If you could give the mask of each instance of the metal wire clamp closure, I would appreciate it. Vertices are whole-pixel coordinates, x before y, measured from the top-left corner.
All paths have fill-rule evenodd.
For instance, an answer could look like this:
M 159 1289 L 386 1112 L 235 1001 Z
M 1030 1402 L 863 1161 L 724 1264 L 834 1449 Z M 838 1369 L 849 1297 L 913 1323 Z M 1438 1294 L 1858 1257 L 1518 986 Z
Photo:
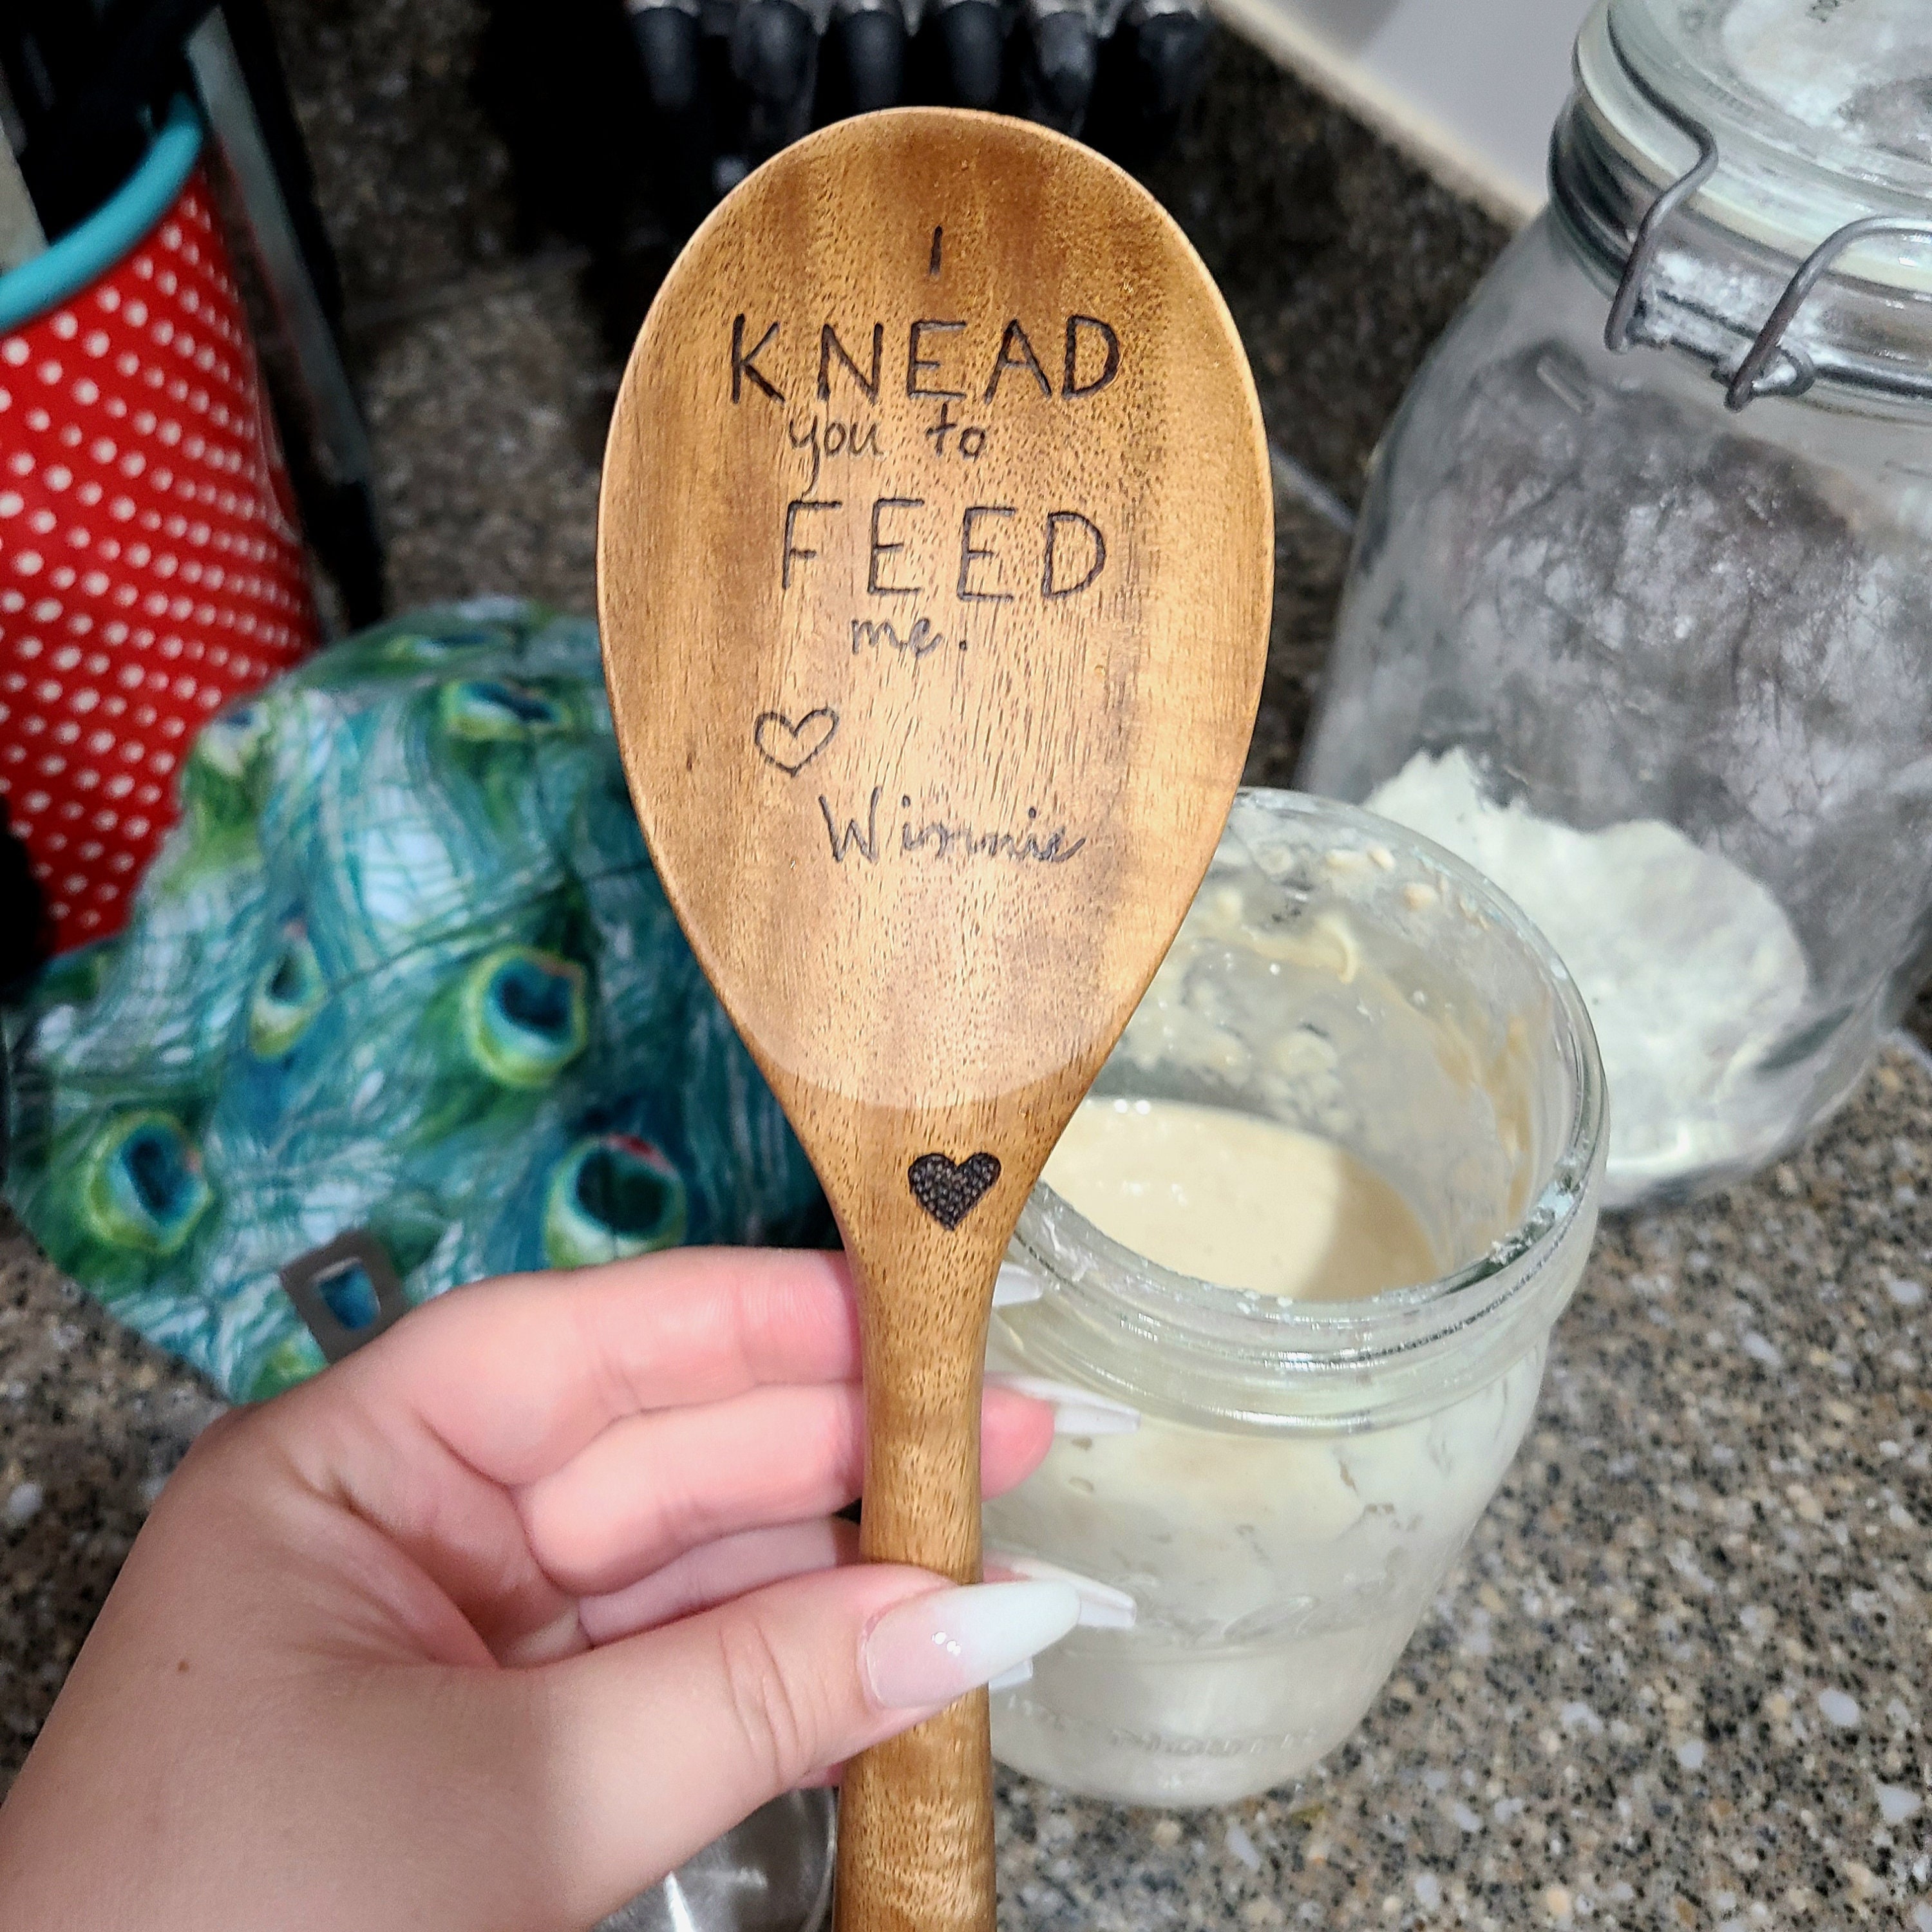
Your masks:
M 1858 241 L 1880 234 L 1932 239 L 1932 218 L 1882 215 L 1862 218 L 1845 224 L 1819 244 L 1798 268 L 1726 386 L 1726 406 L 1738 413 L 1763 394 L 1802 395 L 1816 380 L 1810 359 L 1797 348 L 1783 349 L 1784 338 L 1805 300 L 1838 256 Z M 1608 24 L 1610 43 L 1627 76 L 1648 104 L 1696 144 L 1700 157 L 1690 170 L 1658 195 L 1640 225 L 1606 322 L 1604 344 L 1613 354 L 1628 351 L 1664 223 L 1712 176 L 1720 164 L 1719 148 L 1711 130 L 1663 96 L 1634 65 L 1618 40 L 1613 21 Z M 1782 350 L 1790 373 L 1782 377 L 1766 374 L 1772 359 Z
M 1604 334 L 1605 346 L 1612 353 L 1622 353 L 1630 346 L 1630 332 L 1642 301 L 1644 284 L 1660 244 L 1664 224 L 1716 172 L 1720 159 L 1715 137 L 1703 124 L 1688 116 L 1660 94 L 1631 63 L 1618 41 L 1613 22 L 1607 23 L 1611 46 L 1633 85 L 1652 107 L 1696 143 L 1700 158 L 1690 170 L 1658 196 L 1639 226 L 1606 321 Z
M 1796 386 L 1779 385 L 1765 380 L 1764 371 L 1803 302 L 1836 257 L 1848 246 L 1868 236 L 1882 234 L 1932 238 L 1932 219 L 1904 216 L 1875 216 L 1856 219 L 1838 230 L 1813 250 L 1795 273 L 1726 386 L 1726 409 L 1740 412 L 1760 394 L 1774 390 L 1788 395 L 1802 394 L 1812 382 L 1808 360 L 1799 360 L 1801 379 Z

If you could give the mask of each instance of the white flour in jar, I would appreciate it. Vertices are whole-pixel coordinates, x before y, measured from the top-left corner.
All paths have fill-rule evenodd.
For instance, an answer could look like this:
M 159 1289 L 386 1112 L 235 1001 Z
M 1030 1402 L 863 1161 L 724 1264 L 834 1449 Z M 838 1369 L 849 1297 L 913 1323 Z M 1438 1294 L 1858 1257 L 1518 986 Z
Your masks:
M 1932 128 L 1928 128 L 1924 104 L 1932 86 L 1932 25 L 1920 0 L 1735 0 L 1729 8 L 1700 22 L 1701 36 L 1750 92 L 1806 127 L 1922 160 L 1932 158 Z
M 1611 1146 L 1606 1183 L 1606 1204 L 1619 1204 L 1674 1175 L 1761 1160 L 1777 1150 L 1793 1117 L 1792 1097 L 1760 1067 L 1792 1029 L 1806 1006 L 1808 976 L 1802 946 L 1778 903 L 1756 879 L 1658 819 L 1635 820 L 1587 833 L 1493 799 L 1466 752 L 1458 747 L 1438 757 L 1420 752 L 1364 801 L 1366 808 L 1431 838 L 1484 872 L 1539 926 L 1577 982 L 1594 1023 L 1610 1096 Z

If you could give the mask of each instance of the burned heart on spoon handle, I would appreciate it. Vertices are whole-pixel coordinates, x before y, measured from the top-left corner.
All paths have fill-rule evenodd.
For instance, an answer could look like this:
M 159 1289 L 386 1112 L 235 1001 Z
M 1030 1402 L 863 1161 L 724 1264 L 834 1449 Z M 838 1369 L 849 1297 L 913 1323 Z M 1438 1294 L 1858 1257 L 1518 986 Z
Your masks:
M 954 1229 L 1000 1177 L 1002 1165 L 997 1156 L 982 1150 L 956 1163 L 942 1152 L 930 1151 L 914 1160 L 907 1172 L 913 1196 L 924 1210 L 948 1230 Z

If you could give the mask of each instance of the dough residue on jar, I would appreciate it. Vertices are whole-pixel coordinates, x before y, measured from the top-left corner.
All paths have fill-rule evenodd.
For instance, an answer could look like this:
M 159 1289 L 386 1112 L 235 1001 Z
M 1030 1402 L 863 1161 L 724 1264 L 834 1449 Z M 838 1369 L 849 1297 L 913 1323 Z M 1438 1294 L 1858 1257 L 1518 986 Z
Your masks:
M 1277 1121 L 1224 1108 L 1167 1100 L 1088 1098 L 1077 1111 L 1044 1170 L 1046 1184 L 1107 1236 L 1166 1268 L 1233 1288 L 1299 1299 L 1346 1300 L 1429 1281 L 1438 1272 L 1437 1259 L 1412 1210 L 1388 1181 L 1334 1143 Z

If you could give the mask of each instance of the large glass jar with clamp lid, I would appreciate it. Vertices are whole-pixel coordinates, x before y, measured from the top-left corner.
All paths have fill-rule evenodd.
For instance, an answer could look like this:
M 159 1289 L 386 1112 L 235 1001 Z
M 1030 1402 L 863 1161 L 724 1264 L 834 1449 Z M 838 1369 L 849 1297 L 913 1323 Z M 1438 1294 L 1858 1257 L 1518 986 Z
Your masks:
M 1326 692 L 1300 782 L 1410 824 L 1471 860 L 1518 901 L 1564 956 L 1593 1012 L 1611 1093 L 1610 1204 L 1703 1189 L 1763 1165 L 1844 1099 L 1917 981 L 1932 925 L 1932 6 L 1924 0 L 1600 0 L 1577 41 L 1575 87 L 1552 142 L 1552 206 L 1510 246 L 1420 374 L 1379 452 L 1362 518 Z

